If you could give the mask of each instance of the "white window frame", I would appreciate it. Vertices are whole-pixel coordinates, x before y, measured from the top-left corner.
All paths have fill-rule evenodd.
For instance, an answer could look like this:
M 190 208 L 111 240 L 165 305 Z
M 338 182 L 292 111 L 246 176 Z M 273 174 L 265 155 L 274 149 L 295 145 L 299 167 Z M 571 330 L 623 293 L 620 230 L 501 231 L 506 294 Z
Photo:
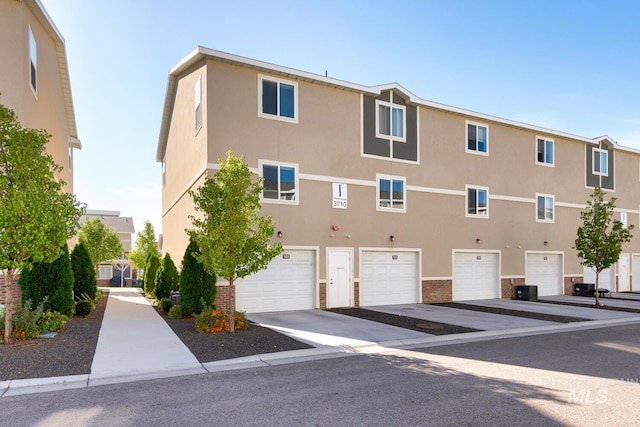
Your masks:
M 401 213 L 407 213 L 407 190 L 406 177 L 397 176 L 382 174 L 376 174 L 376 210 L 379 211 Z M 403 204 L 403 208 L 397 208 L 393 207 L 393 181 L 401 181 L 403 186 L 403 198 L 402 200 Z M 390 180 L 390 207 L 385 207 L 381 206 L 380 191 L 380 180 Z
M 166 153 L 163 157 L 162 162 L 162 188 L 165 188 L 166 186 Z
M 110 280 L 113 276 L 113 266 L 111 265 L 99 265 L 98 270 L 98 275 L 97 279 L 100 280 Z M 103 268 L 108 268 L 109 270 L 109 277 L 102 277 L 101 272 Z
M 628 217 L 627 212 L 620 212 L 620 220 L 623 225 L 624 229 L 628 227 Z
M 407 131 L 406 126 L 406 107 L 401 105 L 386 101 L 376 100 L 375 103 L 375 115 L 376 137 L 382 139 L 395 141 L 402 142 L 406 142 L 406 135 Z M 380 133 L 380 125 L 379 116 L 380 118 L 379 110 L 381 106 L 388 107 L 389 109 L 389 114 L 390 134 L 386 134 Z M 392 112 L 394 109 L 402 111 L 402 137 L 392 135 L 391 129 L 393 128 L 392 118 L 393 116 Z M 390 96 L 393 96 L 393 93 L 390 93 Z
M 28 81 L 33 93 L 37 98 L 38 79 L 37 56 L 37 44 L 31 28 L 32 27 L 28 26 L 29 48 Z M 34 76 L 32 79 L 32 66 L 34 70 Z
M 608 176 L 608 160 L 609 154 L 608 150 L 593 147 L 592 152 L 592 173 L 595 175 Z M 600 171 L 596 170 L 596 164 L 595 159 L 597 155 L 600 159 L 601 154 L 604 154 L 606 157 L 606 161 L 605 163 L 607 172 L 601 172 L 602 168 L 602 163 L 600 160 Z
M 262 202 L 267 203 L 295 205 L 299 204 L 300 193 L 299 178 L 299 164 L 291 163 L 258 159 L 258 168 L 259 176 L 263 178 L 263 169 L 264 165 L 278 167 L 278 187 L 280 187 L 280 168 L 283 167 L 293 168 L 295 176 L 295 194 L 292 200 L 281 199 L 280 188 L 278 188 L 278 199 L 264 198 L 262 192 L 260 195 Z
M 535 214 L 536 222 L 547 223 L 554 223 L 556 215 L 555 214 L 555 196 L 553 195 L 540 193 L 536 193 Z M 538 215 L 539 211 L 539 198 L 543 198 L 544 204 L 545 204 L 544 209 L 544 218 L 540 219 Z M 551 212 L 552 218 L 550 219 L 547 218 L 547 200 L 551 198 L 552 208 Z
M 488 187 L 473 185 L 465 185 L 465 216 L 471 218 L 476 218 L 489 219 L 489 201 L 490 193 Z M 479 210 L 477 204 L 477 191 L 482 191 L 486 192 L 486 214 L 483 215 L 479 213 L 478 214 Z M 469 190 L 476 190 L 476 213 L 474 214 L 469 213 L 469 208 L 468 210 L 469 202 Z
M 465 137 L 464 144 L 466 152 L 478 155 L 489 156 L 489 143 L 490 139 L 489 132 L 489 128 L 488 124 L 466 120 L 465 121 Z M 477 148 L 477 134 L 478 136 L 477 127 L 482 127 L 486 129 L 486 151 L 479 151 Z M 476 150 L 469 149 L 468 145 L 469 135 L 468 129 L 470 125 L 476 126 Z
M 555 140 L 553 139 L 541 136 L 536 136 L 535 141 L 535 154 L 536 164 L 551 167 L 555 167 Z M 545 150 L 543 154 L 546 160 L 546 155 L 547 151 L 546 150 L 547 142 L 550 142 L 552 147 L 551 152 L 552 161 L 553 162 L 549 163 L 545 161 L 540 162 L 538 158 L 538 144 L 540 140 L 544 141 L 545 145 Z
M 203 125 L 203 119 L 202 96 L 202 76 L 199 76 L 197 81 L 194 87 L 194 122 L 195 134 L 198 134 Z
M 264 118 L 283 121 L 293 123 L 298 123 L 298 83 L 293 81 L 281 79 L 265 75 L 258 74 L 258 79 L 258 116 Z M 264 80 L 277 83 L 278 89 L 277 114 L 263 113 L 262 108 L 263 103 L 262 99 L 263 95 L 263 82 Z M 290 85 L 294 87 L 294 117 L 292 118 L 280 115 L 280 97 L 279 92 L 280 84 Z

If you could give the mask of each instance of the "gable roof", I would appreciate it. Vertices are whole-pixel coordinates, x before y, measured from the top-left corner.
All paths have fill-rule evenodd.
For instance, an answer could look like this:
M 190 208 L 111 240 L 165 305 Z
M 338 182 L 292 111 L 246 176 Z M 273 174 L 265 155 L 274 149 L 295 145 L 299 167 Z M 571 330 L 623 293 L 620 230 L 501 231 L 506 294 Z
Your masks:
M 516 121 L 447 105 L 420 98 L 397 83 L 391 83 L 374 86 L 365 86 L 333 78 L 235 55 L 203 47 L 199 46 L 174 66 L 169 72 L 161 125 L 156 155 L 156 162 L 162 162 L 166 148 L 171 117 L 174 103 L 177 79 L 187 69 L 205 58 L 255 69 L 283 76 L 366 94 L 376 96 L 387 90 L 399 91 L 413 104 L 462 115 L 481 120 L 490 121 L 509 126 L 531 130 L 539 133 L 572 139 L 589 144 L 598 144 L 599 140 Z M 619 146 L 614 143 L 614 148 L 632 152 L 640 154 L 640 150 Z M 608 140 L 613 142 L 612 138 L 607 137 Z
M 81 149 L 81 143 L 78 138 L 76 122 L 71 89 L 69 73 L 66 54 L 65 41 L 61 34 L 46 11 L 40 0 L 24 0 L 24 2 L 39 22 L 55 42 L 59 74 L 60 75 L 66 119 L 70 137 L 69 144 L 74 148 Z

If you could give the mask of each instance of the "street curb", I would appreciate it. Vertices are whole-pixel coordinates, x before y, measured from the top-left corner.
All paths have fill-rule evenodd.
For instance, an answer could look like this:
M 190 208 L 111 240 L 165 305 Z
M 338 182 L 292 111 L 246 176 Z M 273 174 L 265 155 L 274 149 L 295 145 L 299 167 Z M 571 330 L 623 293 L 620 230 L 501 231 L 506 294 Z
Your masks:
M 0 396 L 4 397 L 45 392 L 87 387 L 89 377 L 88 373 L 83 375 L 78 375 L 42 378 L 11 380 L 0 383 L 0 390 L 4 387 L 4 391 Z
M 104 385 L 116 384 L 140 381 L 182 376 L 186 376 L 207 373 L 206 369 L 199 363 L 197 365 L 193 365 L 171 370 L 160 370 L 144 372 L 137 372 L 132 374 L 108 375 L 100 375 L 98 376 L 89 374 L 88 382 L 87 386 L 92 387 Z

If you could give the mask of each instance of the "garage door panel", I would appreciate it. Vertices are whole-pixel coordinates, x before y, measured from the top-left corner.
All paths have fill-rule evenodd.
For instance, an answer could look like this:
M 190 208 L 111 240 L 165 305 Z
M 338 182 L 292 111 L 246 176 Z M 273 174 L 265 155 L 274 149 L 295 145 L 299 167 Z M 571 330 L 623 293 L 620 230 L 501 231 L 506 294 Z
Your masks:
M 538 288 L 538 296 L 544 296 L 563 295 L 562 257 L 560 254 L 526 254 L 526 276 L 525 280 L 527 285 L 536 285 Z
M 500 294 L 499 281 L 499 255 L 495 253 L 477 253 L 457 252 L 454 256 L 453 295 L 453 301 L 499 298 Z
M 417 303 L 419 298 L 419 257 L 417 252 L 384 252 L 364 251 L 362 255 L 359 291 L 360 306 L 370 306 L 390 304 L 396 304 Z
M 632 291 L 636 292 L 640 291 L 640 254 L 632 254 Z
M 615 266 L 613 266 L 600 272 L 598 283 L 598 287 L 608 289 L 611 291 L 615 291 Z M 588 267 L 584 267 L 583 271 L 583 275 L 584 283 L 596 283 L 596 275 L 593 269 Z

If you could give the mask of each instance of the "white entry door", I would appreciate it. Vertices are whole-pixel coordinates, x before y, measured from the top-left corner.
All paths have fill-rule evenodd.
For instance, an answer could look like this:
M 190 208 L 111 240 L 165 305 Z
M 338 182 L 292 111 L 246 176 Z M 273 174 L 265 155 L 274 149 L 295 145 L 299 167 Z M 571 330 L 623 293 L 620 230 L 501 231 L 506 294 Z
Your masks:
M 352 306 L 351 301 L 351 252 L 346 250 L 330 250 L 328 253 L 328 267 L 327 292 L 327 308 L 346 307 Z
M 626 292 L 630 291 L 630 283 L 629 260 L 629 253 L 622 253 L 618 261 L 618 292 Z

